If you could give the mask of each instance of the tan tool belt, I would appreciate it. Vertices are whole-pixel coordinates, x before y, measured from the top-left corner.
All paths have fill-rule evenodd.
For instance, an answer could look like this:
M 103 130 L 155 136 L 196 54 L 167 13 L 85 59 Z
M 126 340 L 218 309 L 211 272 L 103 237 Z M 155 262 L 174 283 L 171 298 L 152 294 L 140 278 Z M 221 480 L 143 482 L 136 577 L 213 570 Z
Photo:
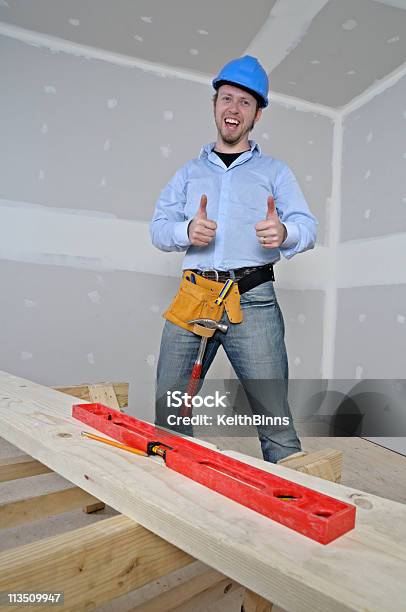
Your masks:
M 167 310 L 163 313 L 163 317 L 175 324 L 189 331 L 193 331 L 193 325 L 189 325 L 187 322 L 193 319 L 200 318 L 208 318 L 220 321 L 225 307 L 230 322 L 235 324 L 241 323 L 243 319 L 243 315 L 240 303 L 240 296 L 237 284 L 235 282 L 220 305 L 214 303 L 225 283 L 210 280 L 188 270 L 185 269 L 178 292 Z M 195 279 L 195 284 L 188 280 L 193 276 Z

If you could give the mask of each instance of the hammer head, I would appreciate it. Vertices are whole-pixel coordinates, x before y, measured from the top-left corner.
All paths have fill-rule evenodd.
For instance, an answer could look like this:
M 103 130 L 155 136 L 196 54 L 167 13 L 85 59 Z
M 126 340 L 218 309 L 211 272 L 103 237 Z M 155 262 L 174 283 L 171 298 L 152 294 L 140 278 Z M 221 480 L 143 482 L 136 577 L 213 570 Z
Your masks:
M 226 333 L 228 329 L 228 325 L 221 323 L 218 322 L 214 320 L 206 318 L 201 318 L 199 319 L 195 319 L 188 321 L 188 324 L 197 324 L 207 328 L 208 329 L 217 330 L 223 332 L 221 333 Z

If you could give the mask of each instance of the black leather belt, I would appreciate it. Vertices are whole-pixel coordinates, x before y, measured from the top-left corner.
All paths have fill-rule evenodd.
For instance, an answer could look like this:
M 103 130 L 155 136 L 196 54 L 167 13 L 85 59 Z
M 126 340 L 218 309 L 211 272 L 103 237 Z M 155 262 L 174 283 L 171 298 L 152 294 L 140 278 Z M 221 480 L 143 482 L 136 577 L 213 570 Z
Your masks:
M 242 294 L 259 285 L 271 280 L 275 280 L 273 269 L 273 264 L 268 264 L 258 267 L 245 267 L 228 271 L 206 270 L 192 270 L 197 274 L 210 280 L 214 280 L 220 282 L 225 282 L 230 278 L 238 284 L 239 293 Z

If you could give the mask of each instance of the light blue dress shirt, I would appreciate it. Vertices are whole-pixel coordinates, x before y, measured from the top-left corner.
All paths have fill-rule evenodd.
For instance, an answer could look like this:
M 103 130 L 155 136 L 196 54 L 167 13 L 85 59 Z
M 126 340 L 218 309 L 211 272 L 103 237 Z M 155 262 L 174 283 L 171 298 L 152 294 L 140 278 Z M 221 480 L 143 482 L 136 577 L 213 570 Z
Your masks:
M 277 262 L 282 255 L 288 260 L 298 253 L 314 247 L 318 222 L 310 211 L 302 192 L 292 172 L 284 162 L 262 154 L 258 144 L 250 140 L 250 150 L 240 155 L 228 168 L 212 150 L 216 143 L 211 143 L 203 147 L 198 158 L 191 160 L 179 169 L 161 193 L 150 226 L 152 242 L 159 249 L 165 251 L 186 251 L 182 269 L 207 269 L 228 270 L 249 266 L 258 266 Z M 287 228 L 287 238 L 278 249 L 263 249 L 256 236 L 255 224 L 266 219 L 268 195 L 273 195 L 278 216 Z M 207 195 L 207 218 L 217 222 L 216 238 L 206 247 L 192 246 L 187 233 L 188 226 L 199 207 L 202 193 Z

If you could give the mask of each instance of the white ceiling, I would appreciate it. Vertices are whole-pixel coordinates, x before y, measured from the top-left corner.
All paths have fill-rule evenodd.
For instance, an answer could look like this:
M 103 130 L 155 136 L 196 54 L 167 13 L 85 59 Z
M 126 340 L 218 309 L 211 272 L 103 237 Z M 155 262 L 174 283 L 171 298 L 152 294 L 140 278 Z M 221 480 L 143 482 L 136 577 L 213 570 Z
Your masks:
M 270 90 L 337 108 L 345 104 L 404 63 L 406 56 L 406 0 L 255 0 L 251 3 L 244 0 L 165 0 L 30 0 L 0 0 L 0 21 L 81 44 L 195 72 L 212 75 L 227 61 L 248 51 L 258 56 L 270 73 Z
M 276 91 L 334 107 L 343 106 L 370 86 L 400 66 L 406 60 L 406 11 L 371 0 L 330 0 L 314 18 L 305 35 L 294 49 L 271 73 L 271 88 Z
M 8 7 L 0 0 L 0 20 L 32 30 L 52 35 L 78 43 L 144 59 L 161 64 L 166 64 L 210 74 L 231 58 L 242 54 L 263 23 L 268 17 L 275 0 L 254 0 L 254 5 L 246 0 L 49 0 L 7 0 Z

